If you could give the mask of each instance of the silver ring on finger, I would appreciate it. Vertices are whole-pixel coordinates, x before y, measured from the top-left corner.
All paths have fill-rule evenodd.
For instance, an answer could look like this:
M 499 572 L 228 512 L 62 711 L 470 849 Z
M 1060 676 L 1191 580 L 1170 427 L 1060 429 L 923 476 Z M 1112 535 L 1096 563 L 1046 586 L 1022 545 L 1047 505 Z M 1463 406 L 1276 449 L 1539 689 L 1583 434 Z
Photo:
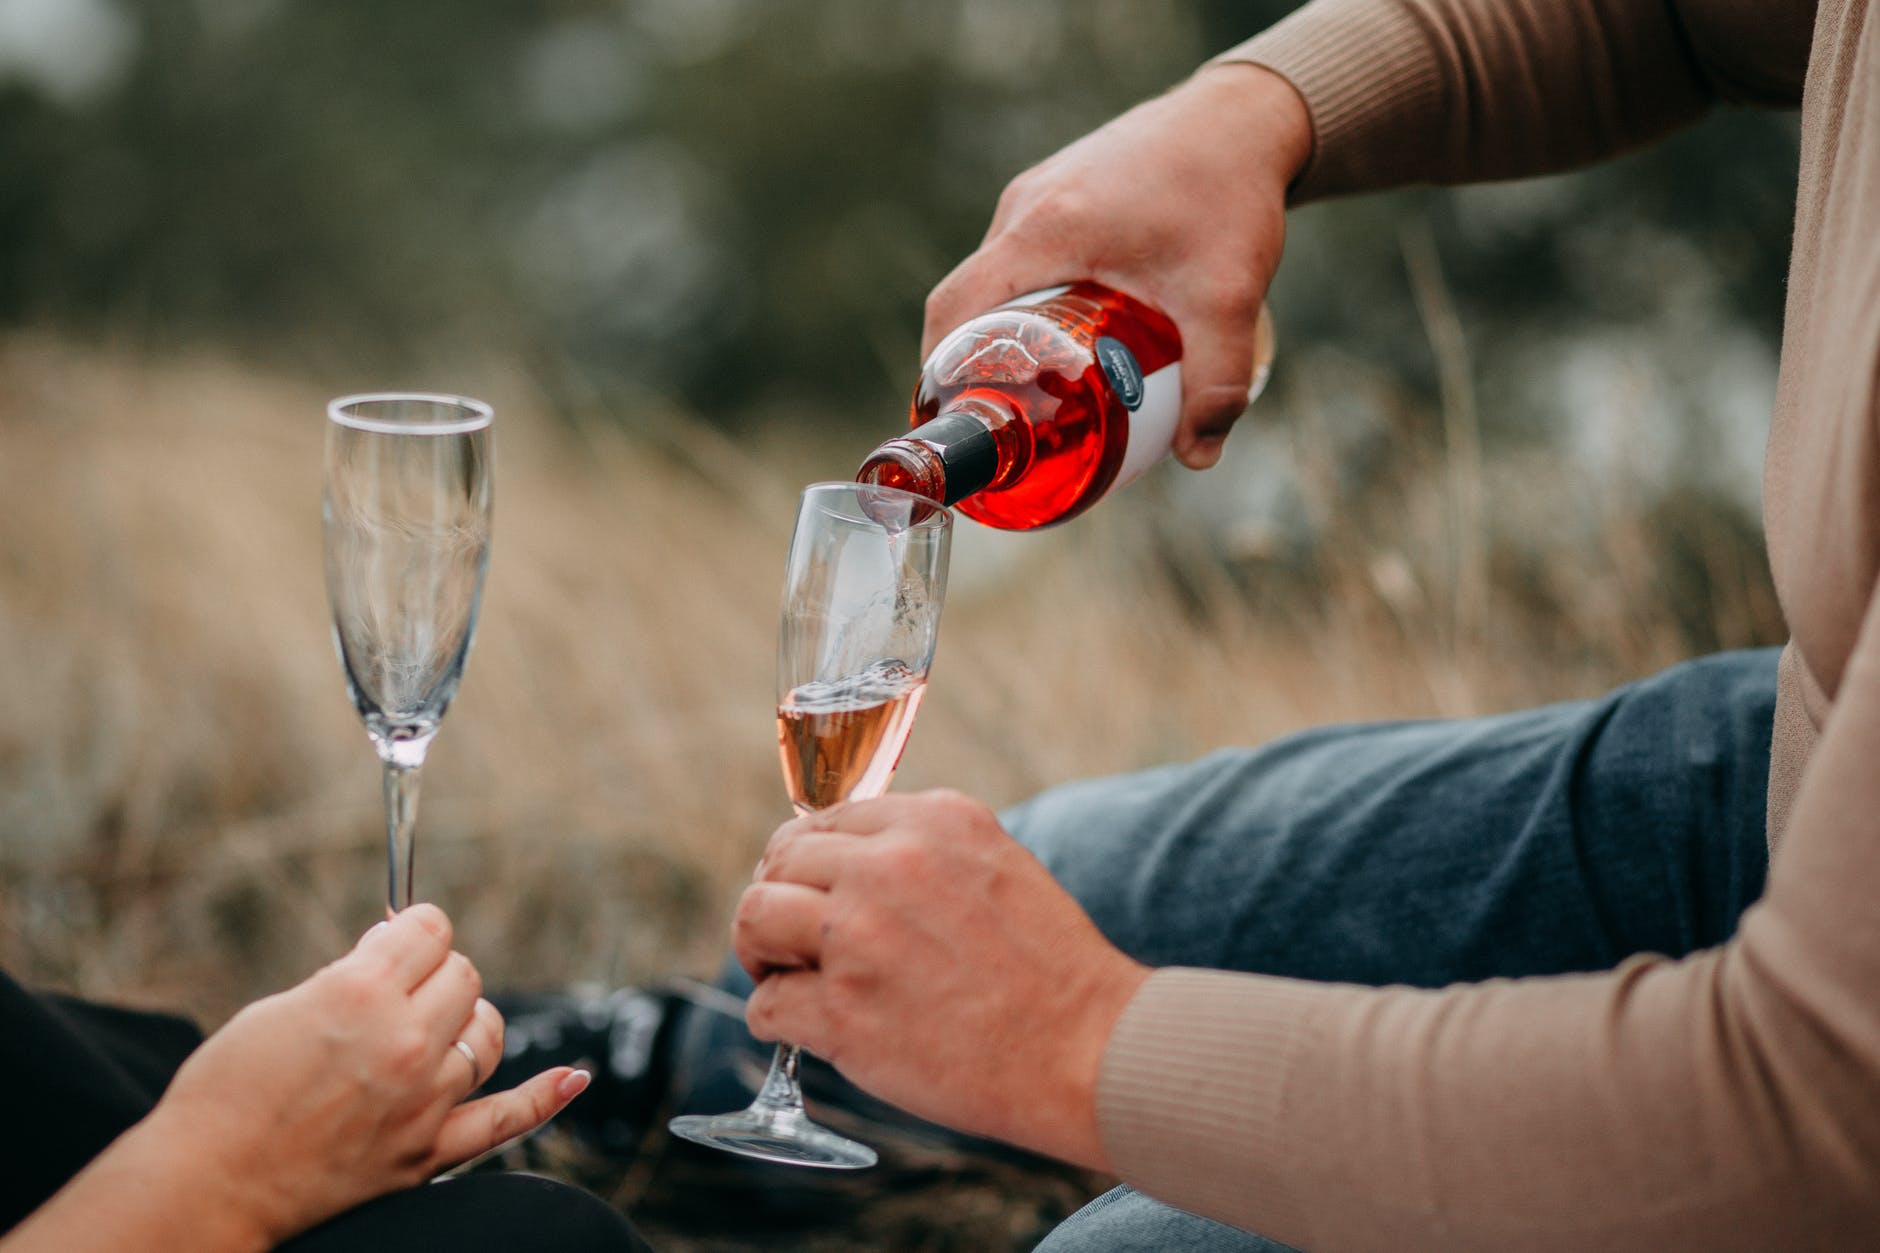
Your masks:
M 466 1061 L 470 1066 L 472 1078 L 472 1090 L 481 1083 L 481 1067 L 475 1051 L 468 1042 L 461 1038 L 453 1041 L 453 1047 Z

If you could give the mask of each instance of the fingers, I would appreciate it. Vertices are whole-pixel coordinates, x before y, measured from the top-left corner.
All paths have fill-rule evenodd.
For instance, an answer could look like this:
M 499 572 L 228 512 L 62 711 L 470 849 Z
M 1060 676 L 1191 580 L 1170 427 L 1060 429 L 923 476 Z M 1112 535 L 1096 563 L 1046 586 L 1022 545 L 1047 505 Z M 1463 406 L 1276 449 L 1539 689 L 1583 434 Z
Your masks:
M 825 1018 L 815 992 L 821 972 L 810 970 L 791 970 L 772 973 L 758 982 L 746 1005 L 746 1024 L 759 1041 L 788 1040 L 832 1061 Z
M 823 832 L 836 830 L 846 819 L 846 815 L 854 803 L 840 802 L 828 807 L 787 820 L 777 827 L 767 844 L 766 852 L 780 840 L 794 834 L 812 832 Z
M 419 987 L 451 954 L 452 929 L 448 917 L 434 905 L 420 904 L 406 909 L 384 924 L 369 931 L 349 956 L 381 963 L 401 990 L 410 991 Z
M 766 877 L 768 868 L 778 851 L 793 841 L 815 834 L 836 833 L 847 836 L 877 833 L 884 824 L 872 820 L 866 808 L 858 817 L 853 810 L 873 805 L 873 801 L 852 804 L 840 804 L 786 821 L 778 826 L 769 838 L 753 877 L 758 880 Z
M 852 837 L 878 835 L 911 816 L 907 798 L 899 795 L 858 802 L 842 803 L 786 821 L 773 832 L 753 873 L 753 880 L 784 879 L 824 888 L 831 886 L 845 847 L 841 841 Z M 805 840 L 817 840 L 809 854 L 791 854 L 798 868 L 787 874 L 777 873 L 778 860 Z M 816 839 L 825 835 L 835 837 L 829 840 Z
M 479 998 L 473 1016 L 473 1024 L 481 1033 L 481 1040 L 489 1045 L 487 1051 L 480 1051 L 479 1056 L 483 1059 L 485 1067 L 482 1078 L 487 1079 L 504 1052 L 506 1036 L 506 1023 L 500 1011 L 488 1000 Z
M 775 969 L 814 966 L 820 959 L 829 905 L 827 892 L 790 883 L 761 882 L 748 887 L 741 896 L 732 926 L 731 942 L 739 962 L 754 979 L 762 979 Z
M 857 835 L 814 831 L 798 831 L 782 837 L 774 835 L 754 878 L 760 881 L 793 883 L 825 890 L 833 886 L 842 865 L 855 852 Z
M 440 1044 L 446 1044 L 459 1037 L 472 1016 L 481 995 L 482 980 L 473 963 L 461 953 L 453 952 L 411 993 L 413 1007 L 430 1036 Z
M 782 842 L 809 833 L 833 833 L 845 835 L 876 835 L 957 801 L 971 801 L 963 794 L 947 789 L 930 789 L 916 793 L 894 793 L 867 800 L 842 803 L 782 823 L 773 833 L 767 846 L 766 857 Z
M 443 1059 L 441 1090 L 461 1097 L 475 1091 L 489 1077 L 502 1055 L 504 1025 L 500 1014 L 490 1002 L 478 998 L 471 1016 L 451 1042 Z
M 1192 404 L 1186 408 L 1172 451 L 1179 462 L 1191 470 L 1206 470 L 1220 463 L 1228 433 L 1248 406 L 1246 389 L 1230 390 L 1222 385 L 1194 392 Z
M 435 1142 L 432 1173 L 473 1158 L 540 1126 L 586 1089 L 591 1077 L 588 1071 L 559 1067 L 546 1071 L 515 1088 L 460 1105 L 446 1118 Z
M 990 240 L 963 261 L 934 288 L 926 301 L 921 352 L 924 361 L 947 334 L 969 319 L 1019 295 L 1086 277 L 1081 259 L 1068 258 L 1048 248 L 1015 248 L 1007 235 Z
M 1229 302 L 1212 314 L 1202 313 L 1176 318 L 1183 331 L 1183 392 L 1182 413 L 1172 451 L 1183 464 L 1193 469 L 1204 469 L 1218 462 L 1228 431 L 1247 409 L 1254 375 L 1255 325 L 1261 305 L 1248 291 L 1237 291 Z

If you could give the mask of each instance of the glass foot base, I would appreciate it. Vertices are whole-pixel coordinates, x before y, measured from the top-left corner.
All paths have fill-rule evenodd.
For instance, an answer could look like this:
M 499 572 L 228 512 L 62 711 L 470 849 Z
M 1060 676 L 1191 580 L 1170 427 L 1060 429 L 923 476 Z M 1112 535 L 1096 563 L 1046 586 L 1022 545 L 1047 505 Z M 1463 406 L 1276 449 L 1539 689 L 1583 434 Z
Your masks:
M 708 1116 L 690 1115 L 672 1118 L 668 1129 L 681 1138 L 744 1156 L 777 1163 L 828 1169 L 862 1169 L 876 1165 L 879 1157 L 873 1149 L 828 1130 L 796 1110 L 771 1111 L 755 1108 L 728 1114 Z

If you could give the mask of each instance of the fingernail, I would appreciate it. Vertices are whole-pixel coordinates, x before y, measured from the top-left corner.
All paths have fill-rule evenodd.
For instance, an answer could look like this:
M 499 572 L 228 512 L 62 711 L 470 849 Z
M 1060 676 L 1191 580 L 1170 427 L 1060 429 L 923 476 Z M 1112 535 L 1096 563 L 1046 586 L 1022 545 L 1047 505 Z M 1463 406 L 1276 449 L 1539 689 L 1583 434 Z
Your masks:
M 591 1081 L 592 1073 L 584 1069 L 575 1069 L 561 1079 L 556 1088 L 557 1096 L 564 1101 L 571 1100 L 587 1089 Z
M 361 937 L 361 941 L 371 936 L 389 925 L 387 921 L 382 920 L 376 923 L 368 929 Z

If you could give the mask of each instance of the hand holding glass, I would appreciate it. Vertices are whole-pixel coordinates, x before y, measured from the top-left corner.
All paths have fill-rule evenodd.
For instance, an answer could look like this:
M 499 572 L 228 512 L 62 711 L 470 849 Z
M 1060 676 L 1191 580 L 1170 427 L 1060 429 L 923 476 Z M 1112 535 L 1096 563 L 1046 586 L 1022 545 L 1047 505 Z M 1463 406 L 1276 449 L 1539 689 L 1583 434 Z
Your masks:
M 473 638 L 488 559 L 491 515 L 491 408 L 481 402 L 452 396 L 391 393 L 342 397 L 328 406 L 323 514 L 326 576 L 336 646 L 353 702 L 383 765 L 388 861 L 387 908 L 392 913 L 412 902 L 413 832 L 421 765 L 459 684 Z
M 886 791 L 906 743 L 931 665 L 945 587 L 952 518 L 930 501 L 897 489 L 853 483 L 811 485 L 803 494 L 787 561 L 779 638 L 777 726 L 784 778 L 799 816 L 843 801 L 872 798 Z M 763 1160 L 810 1166 L 854 1169 L 875 1164 L 876 1153 L 809 1120 L 797 1078 L 798 1049 L 783 1044 L 751 1107 L 733 1114 L 674 1118 L 670 1130 L 684 1138 Z

